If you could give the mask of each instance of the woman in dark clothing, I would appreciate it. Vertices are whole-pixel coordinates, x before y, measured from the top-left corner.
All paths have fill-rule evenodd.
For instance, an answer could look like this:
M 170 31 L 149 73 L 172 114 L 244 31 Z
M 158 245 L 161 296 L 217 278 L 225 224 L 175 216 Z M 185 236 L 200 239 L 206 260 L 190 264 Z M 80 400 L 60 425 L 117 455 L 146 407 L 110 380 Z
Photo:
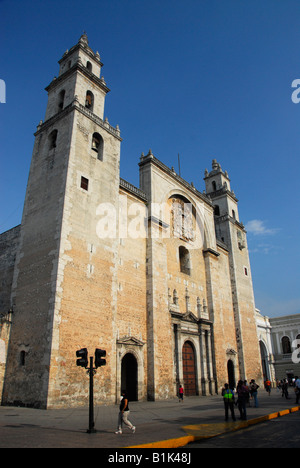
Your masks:
M 130 413 L 129 406 L 128 398 L 126 394 L 123 390 L 122 395 L 122 399 L 120 405 L 120 409 L 118 419 L 118 429 L 115 434 L 122 434 L 122 425 L 123 423 L 129 427 L 132 431 L 134 433 L 136 429 L 128 419 L 129 413 Z
M 247 420 L 246 406 L 247 400 L 249 396 L 249 392 L 248 388 L 244 385 L 244 382 L 240 380 L 238 383 L 237 387 L 237 391 L 238 397 L 237 403 L 240 413 L 240 419 L 243 420 Z

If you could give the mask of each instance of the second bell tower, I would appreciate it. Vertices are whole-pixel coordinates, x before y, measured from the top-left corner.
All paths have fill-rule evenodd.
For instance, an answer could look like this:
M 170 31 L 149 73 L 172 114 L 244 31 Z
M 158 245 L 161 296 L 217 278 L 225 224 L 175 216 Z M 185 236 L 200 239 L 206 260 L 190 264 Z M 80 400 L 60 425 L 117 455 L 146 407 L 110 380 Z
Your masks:
M 234 315 L 237 347 L 237 353 L 239 364 L 239 373 L 242 380 L 249 378 L 250 363 L 257 363 L 254 373 L 255 378 L 261 375 L 260 360 L 260 351 L 258 346 L 255 317 L 255 303 L 253 291 L 253 286 L 246 231 L 244 225 L 240 222 L 238 208 L 238 200 L 231 189 L 229 176 L 227 171 L 223 171 L 219 163 L 213 159 L 211 173 L 206 170 L 205 175 L 206 193 L 211 199 L 214 206 L 214 218 L 215 222 L 216 238 L 222 242 L 227 246 L 229 255 L 230 272 L 232 299 Z

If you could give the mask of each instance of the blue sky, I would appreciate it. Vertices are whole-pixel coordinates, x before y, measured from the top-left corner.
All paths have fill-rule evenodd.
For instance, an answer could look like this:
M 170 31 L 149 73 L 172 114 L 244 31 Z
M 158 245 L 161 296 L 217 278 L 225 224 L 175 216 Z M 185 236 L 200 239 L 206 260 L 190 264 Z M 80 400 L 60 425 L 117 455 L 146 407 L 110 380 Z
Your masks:
M 181 154 L 181 175 L 202 191 L 204 187 L 204 171 L 215 157 L 231 178 L 231 185 L 239 200 L 240 219 L 247 226 L 256 304 L 264 315 L 273 316 L 300 313 L 299 262 L 299 191 L 300 105 L 292 102 L 292 81 L 300 78 L 300 2 L 296 0 L 141 0 L 53 1 L 0 0 L 1 31 L 0 78 L 6 82 L 6 103 L 0 103 L 1 175 L 0 233 L 20 223 L 36 127 L 45 114 L 47 94 L 44 89 L 58 73 L 58 59 L 77 42 L 83 31 L 87 32 L 91 48 L 99 52 L 104 65 L 102 73 L 111 91 L 107 96 L 105 114 L 113 127 L 119 124 L 123 140 L 121 151 L 121 176 L 135 185 L 139 185 L 138 166 L 140 154 L 151 149 L 154 155 L 167 165 L 177 167 L 177 154 Z

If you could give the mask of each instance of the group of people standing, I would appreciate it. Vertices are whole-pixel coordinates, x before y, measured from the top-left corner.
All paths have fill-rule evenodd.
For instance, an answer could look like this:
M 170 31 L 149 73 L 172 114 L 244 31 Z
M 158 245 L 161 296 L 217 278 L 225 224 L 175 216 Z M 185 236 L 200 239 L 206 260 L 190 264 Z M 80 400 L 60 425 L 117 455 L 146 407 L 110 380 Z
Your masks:
M 289 383 L 288 379 L 278 380 L 277 380 L 276 384 L 278 392 L 279 391 L 281 391 L 282 397 L 285 397 L 286 399 L 290 399 L 289 394 L 289 389 L 291 386 L 294 390 L 296 398 L 296 404 L 299 404 L 300 396 L 300 380 L 298 376 L 295 376 Z
M 228 384 L 225 384 L 222 393 L 225 409 L 225 420 L 228 421 L 229 410 L 234 422 L 236 419 L 234 411 L 234 405 L 237 405 L 240 412 L 240 420 L 247 420 L 247 406 L 251 406 L 250 399 L 251 397 L 254 402 L 254 406 L 258 409 L 258 392 L 259 384 L 258 386 L 253 378 L 248 386 L 246 381 L 239 380 L 235 393 L 233 389 L 230 389 Z M 285 379 L 277 383 L 277 389 L 282 391 L 282 397 L 289 399 L 288 388 L 290 383 Z M 295 377 L 292 384 L 294 388 L 296 399 L 296 404 L 299 404 L 300 396 L 300 378 Z M 270 397 L 272 384 L 270 380 L 265 380 L 265 388 Z
M 240 380 L 237 385 L 236 394 L 233 389 L 230 389 L 228 384 L 225 384 L 222 393 L 225 409 L 225 421 L 228 421 L 229 411 L 231 412 L 232 420 L 236 421 L 234 406 L 237 405 L 240 413 L 240 420 L 247 420 L 247 408 L 250 404 L 250 398 L 253 398 L 254 404 L 257 409 L 258 405 L 258 400 L 257 396 L 259 385 L 258 386 L 253 378 L 248 386 L 247 381 Z

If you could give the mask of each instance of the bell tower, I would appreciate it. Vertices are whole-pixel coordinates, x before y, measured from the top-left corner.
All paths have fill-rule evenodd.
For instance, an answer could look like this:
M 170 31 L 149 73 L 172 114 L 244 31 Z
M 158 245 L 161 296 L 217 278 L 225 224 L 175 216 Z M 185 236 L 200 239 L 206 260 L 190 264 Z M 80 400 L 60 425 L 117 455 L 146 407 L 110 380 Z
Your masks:
M 238 200 L 231 188 L 231 182 L 227 171 L 223 171 L 219 163 L 214 159 L 212 162 L 212 171 L 205 170 L 206 195 L 210 197 L 214 206 L 214 218 L 215 222 L 216 238 L 227 246 L 229 255 L 231 286 L 237 344 L 238 348 L 236 351 L 238 355 L 240 378 L 244 380 L 249 377 L 250 369 L 248 369 L 246 363 L 258 363 L 255 369 L 251 369 L 252 378 L 261 380 L 260 353 L 258 346 L 255 317 L 255 303 L 253 291 L 253 287 L 246 231 L 244 225 L 239 221 Z
M 83 34 L 76 45 L 66 51 L 59 61 L 59 73 L 46 88 L 48 100 L 44 122 L 39 123 L 36 133 L 22 219 L 19 250 L 16 259 L 11 301 L 14 309 L 14 314 L 3 395 L 4 404 L 19 404 L 44 408 L 71 405 L 77 400 L 83 405 L 87 396 L 81 373 L 77 369 L 74 357 L 77 349 L 85 347 L 92 351 L 100 345 L 112 356 L 116 354 L 111 341 L 107 343 L 107 336 L 114 336 L 116 305 L 117 237 L 106 236 L 97 229 L 102 211 L 114 207 L 118 215 L 119 172 L 121 139 L 119 128 L 111 126 L 104 116 L 105 96 L 110 91 L 101 75 L 102 65 L 99 53 L 94 53 L 89 45 L 87 35 Z M 99 388 L 108 395 L 113 395 L 116 365 L 112 357 L 102 374 L 103 381 Z

